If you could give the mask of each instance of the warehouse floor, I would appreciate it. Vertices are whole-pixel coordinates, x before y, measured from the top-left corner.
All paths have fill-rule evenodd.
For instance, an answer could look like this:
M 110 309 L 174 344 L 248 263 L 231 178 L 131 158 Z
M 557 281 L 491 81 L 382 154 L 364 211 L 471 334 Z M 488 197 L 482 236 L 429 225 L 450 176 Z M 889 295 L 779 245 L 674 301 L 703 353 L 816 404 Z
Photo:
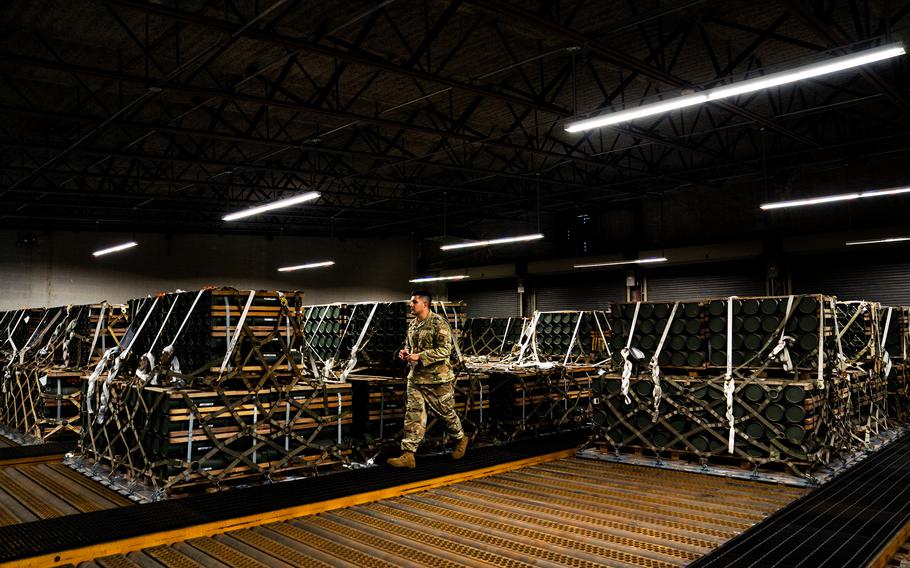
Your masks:
M 223 566 L 416 566 L 420 565 L 571 566 L 682 566 L 693 561 L 807 492 L 803 489 L 628 465 L 589 461 L 573 457 L 403 496 L 266 525 L 99 558 L 81 566 Z

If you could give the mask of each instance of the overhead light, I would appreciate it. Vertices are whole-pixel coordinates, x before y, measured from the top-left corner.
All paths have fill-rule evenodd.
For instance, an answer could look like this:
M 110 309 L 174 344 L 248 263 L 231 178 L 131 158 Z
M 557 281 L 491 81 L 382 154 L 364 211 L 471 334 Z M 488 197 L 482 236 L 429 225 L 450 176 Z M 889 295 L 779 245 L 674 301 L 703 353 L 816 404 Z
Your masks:
M 97 257 L 100 256 L 129 249 L 139 245 L 137 244 L 139 243 L 131 241 L 123 244 L 118 245 L 103 249 L 93 252 L 93 256 Z
M 686 95 L 622 111 L 615 112 L 568 124 L 564 130 L 570 132 L 577 132 L 633 120 L 695 105 L 731 97 L 794 82 L 805 79 L 816 77 L 902 55 L 906 52 L 903 44 L 897 43 L 864 51 L 859 53 L 837 57 L 827 61 L 808 65 L 706 90 L 702 92 Z
M 847 246 L 864 245 L 887 243 L 910 241 L 910 237 L 890 237 L 892 238 L 887 238 L 871 240 L 849 241 L 845 243 Z
M 410 283 L 431 282 L 436 281 L 459 280 L 469 278 L 469 275 L 456 275 L 452 276 L 423 277 L 409 280 Z
M 255 215 L 272 210 L 289 207 L 297 204 L 316 199 L 321 195 L 317 192 L 310 192 L 275 201 L 269 203 L 226 215 L 221 219 L 225 221 L 231 221 Z
M 280 268 L 277 270 L 280 272 L 287 272 L 305 269 L 309 269 L 332 266 L 336 263 L 333 261 L 325 261 L 321 262 L 318 262 L 286 267 Z
M 667 258 L 663 257 L 649 257 L 640 259 L 619 261 L 607 262 L 600 263 L 578 264 L 574 265 L 574 268 L 585 268 L 604 267 L 637 264 L 658 263 L 667 261 Z
M 910 193 L 910 187 L 896 188 L 863 192 L 857 192 L 810 198 L 769 203 L 760 205 L 761 210 L 766 210 L 815 205 L 835 202 L 856 200 L 864 198 L 877 197 L 901 194 Z
M 545 235 L 537 233 L 539 234 L 524 235 L 512 237 L 508 237 L 489 240 L 477 241 L 440 246 L 441 250 L 450 250 L 466 248 L 480 247 L 518 242 L 529 241 L 543 239 Z

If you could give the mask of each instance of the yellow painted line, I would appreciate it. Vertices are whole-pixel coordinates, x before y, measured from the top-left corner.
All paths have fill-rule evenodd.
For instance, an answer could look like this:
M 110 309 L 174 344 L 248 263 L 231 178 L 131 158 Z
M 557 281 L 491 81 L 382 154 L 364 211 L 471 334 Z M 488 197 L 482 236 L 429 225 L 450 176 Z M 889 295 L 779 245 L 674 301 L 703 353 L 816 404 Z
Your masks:
M 257 514 L 117 540 L 0 564 L 0 566 L 44 566 L 60 564 L 77 564 L 101 557 L 129 552 L 155 546 L 167 545 L 193 538 L 207 537 L 230 531 L 272 523 L 396 497 L 475 479 L 572 456 L 576 453 L 576 448 L 569 449 L 470 471 L 359 494 Z

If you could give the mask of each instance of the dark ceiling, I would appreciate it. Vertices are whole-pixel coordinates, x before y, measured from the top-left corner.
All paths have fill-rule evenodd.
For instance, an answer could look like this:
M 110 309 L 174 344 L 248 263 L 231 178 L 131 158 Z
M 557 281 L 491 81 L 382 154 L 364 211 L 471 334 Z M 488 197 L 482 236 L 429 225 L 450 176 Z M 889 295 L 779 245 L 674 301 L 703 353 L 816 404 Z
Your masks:
M 682 223 L 711 196 L 718 216 L 736 222 L 726 236 L 769 229 L 755 220 L 755 204 L 763 198 L 805 195 L 852 184 L 909 182 L 910 110 L 907 58 L 583 134 L 565 133 L 566 119 L 602 109 L 621 108 L 779 66 L 795 65 L 901 39 L 910 24 L 910 1 L 765 1 L 545 0 L 535 1 L 259 1 L 17 0 L 0 5 L 0 219 L 6 228 L 241 232 L 334 235 L 481 236 L 489 232 L 557 226 L 580 212 L 636 209 L 630 235 L 649 223 L 648 203 L 660 203 L 660 224 Z M 222 214 L 305 189 L 321 191 L 319 201 L 244 222 L 222 223 Z M 750 214 L 742 220 L 725 214 L 726 204 L 746 203 Z M 884 208 L 873 222 L 898 221 L 893 209 Z

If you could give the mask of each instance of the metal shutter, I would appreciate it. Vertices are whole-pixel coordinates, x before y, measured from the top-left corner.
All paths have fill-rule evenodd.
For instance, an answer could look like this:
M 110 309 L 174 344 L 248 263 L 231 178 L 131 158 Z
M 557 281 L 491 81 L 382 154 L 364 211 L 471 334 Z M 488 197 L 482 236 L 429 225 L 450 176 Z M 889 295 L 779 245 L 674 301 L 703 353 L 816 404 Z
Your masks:
M 536 310 L 541 311 L 572 310 L 601 310 L 609 308 L 609 302 L 624 302 L 626 298 L 626 290 L 623 271 L 610 271 L 596 274 L 586 274 L 582 276 L 571 274 L 547 277 L 538 281 L 535 286 L 536 296 Z
M 498 281 L 478 282 L 467 284 L 450 285 L 448 289 L 448 298 L 453 301 L 462 301 L 466 302 L 467 317 L 516 317 L 520 316 L 518 304 L 517 281 L 510 280 L 506 282 Z
M 857 256 L 839 254 L 819 257 L 796 257 L 792 260 L 791 279 L 794 293 L 821 293 L 833 295 L 843 300 L 862 300 L 877 301 L 887 305 L 910 305 L 910 262 L 895 262 L 883 256 L 869 258 Z
M 760 260 L 750 262 L 722 263 L 713 263 L 646 270 L 647 280 L 646 301 L 673 301 L 716 297 L 741 296 L 760 296 L 765 294 L 764 267 Z

